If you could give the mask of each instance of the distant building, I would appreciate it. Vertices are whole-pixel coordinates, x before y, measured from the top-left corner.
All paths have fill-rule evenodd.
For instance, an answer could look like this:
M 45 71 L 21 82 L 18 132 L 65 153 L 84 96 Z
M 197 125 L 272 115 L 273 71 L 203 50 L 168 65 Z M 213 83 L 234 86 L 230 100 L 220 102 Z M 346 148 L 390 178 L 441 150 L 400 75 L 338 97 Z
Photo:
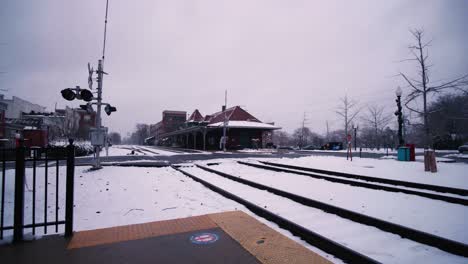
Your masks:
M 156 124 L 150 125 L 149 130 L 151 136 L 145 140 L 148 144 L 154 143 L 156 139 L 160 137 L 160 135 L 175 131 L 185 126 L 187 112 L 183 111 L 179 111 L 165 110 L 162 114 L 162 120 Z
M 6 136 L 5 118 L 6 111 L 8 106 L 6 103 L 0 102 L 0 139 L 4 139 Z
M 22 113 L 41 113 L 45 112 L 46 108 L 46 107 L 36 104 L 32 103 L 28 101 L 15 96 L 12 97 L 12 99 L 6 99 L 5 100 L 4 95 L 0 95 L 0 103 L 3 103 L 7 105 L 7 108 L 5 112 L 5 118 L 7 118 L 16 119 L 21 118 Z
M 15 96 L 10 99 L 5 99 L 4 95 L 0 95 L 0 131 L 1 147 L 14 147 L 14 139 L 16 135 L 20 135 L 24 137 L 25 133 L 29 135 L 28 137 L 36 137 L 31 135 L 36 133 L 31 131 L 37 131 L 40 136 L 40 140 L 36 140 L 33 142 L 38 142 L 41 146 L 47 144 L 47 132 L 46 127 L 42 124 L 40 120 L 32 119 L 28 117 L 24 117 L 24 113 L 41 113 L 45 111 L 46 107 L 33 103 Z M 29 140 L 30 144 L 33 141 Z
M 55 112 L 65 116 L 63 128 L 64 132 L 64 136 L 69 137 L 83 139 L 89 139 L 89 133 L 91 129 L 96 126 L 96 111 L 90 112 L 86 112 L 88 111 L 78 108 L 71 108 L 67 106 L 65 109 L 57 109 Z
M 36 121 L 38 125 L 35 125 L 36 129 L 45 131 L 43 134 L 47 136 L 47 140 L 52 140 L 58 138 L 62 138 L 66 137 L 64 128 L 65 122 L 65 115 L 59 112 L 53 112 L 49 113 L 46 112 L 42 113 L 23 113 L 20 120 L 29 121 Z
M 156 133 L 152 134 L 155 144 L 164 145 L 169 145 L 188 148 L 201 149 L 209 149 L 214 150 L 220 148 L 220 144 L 223 134 L 223 130 L 226 122 L 227 134 L 226 146 L 230 149 L 253 148 L 265 147 L 271 143 L 273 131 L 280 128 L 271 123 L 264 123 L 243 109 L 239 106 L 235 106 L 227 109 L 223 107 L 221 111 L 204 117 L 197 109 L 193 112 L 183 125 L 179 124 L 179 128 L 171 131 L 166 131 L 158 129 L 164 133 Z M 155 127 L 154 132 L 159 130 Z

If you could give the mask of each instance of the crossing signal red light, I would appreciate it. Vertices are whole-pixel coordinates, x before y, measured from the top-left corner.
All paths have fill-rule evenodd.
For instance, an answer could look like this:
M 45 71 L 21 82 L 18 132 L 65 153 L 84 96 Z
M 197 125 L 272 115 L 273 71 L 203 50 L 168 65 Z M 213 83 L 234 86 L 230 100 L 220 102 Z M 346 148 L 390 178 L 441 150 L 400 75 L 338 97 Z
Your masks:
M 86 89 L 82 89 L 80 92 L 81 99 L 87 102 L 89 102 L 93 99 L 93 95 L 91 91 Z
M 110 106 L 111 105 L 106 105 L 105 109 L 104 107 L 104 111 L 105 111 L 107 115 L 109 115 L 113 112 L 117 111 L 116 107 Z
M 92 113 L 94 110 L 91 105 L 92 104 L 86 104 L 84 105 L 80 105 L 80 108 L 88 112 L 88 113 Z
M 68 88 L 61 91 L 61 93 L 63 98 L 69 101 L 71 101 L 75 99 L 76 98 L 76 94 L 75 93 L 72 89 Z

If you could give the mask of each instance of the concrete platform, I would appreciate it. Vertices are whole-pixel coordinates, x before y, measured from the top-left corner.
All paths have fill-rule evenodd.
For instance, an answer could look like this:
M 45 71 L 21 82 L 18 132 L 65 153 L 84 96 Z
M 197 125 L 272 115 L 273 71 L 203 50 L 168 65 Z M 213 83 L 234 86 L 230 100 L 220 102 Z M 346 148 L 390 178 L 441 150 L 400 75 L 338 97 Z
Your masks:
M 49 236 L 39 240 L 0 247 L 0 263 L 7 263 L 117 263 L 268 263 L 330 263 L 329 261 L 277 232 L 241 211 L 234 211 L 172 220 L 154 222 L 86 231 L 76 232 L 71 240 L 60 236 Z

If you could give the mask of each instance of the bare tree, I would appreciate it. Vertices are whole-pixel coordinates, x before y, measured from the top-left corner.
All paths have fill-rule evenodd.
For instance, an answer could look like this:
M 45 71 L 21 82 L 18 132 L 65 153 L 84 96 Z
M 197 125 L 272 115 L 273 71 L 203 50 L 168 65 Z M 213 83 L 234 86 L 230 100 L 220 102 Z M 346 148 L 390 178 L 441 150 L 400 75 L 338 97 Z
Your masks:
M 367 126 L 372 129 L 372 141 L 374 147 L 380 148 L 381 138 L 382 133 L 385 128 L 389 124 L 393 117 L 392 115 L 385 112 L 385 107 L 381 106 L 373 105 L 367 106 L 367 113 L 361 118 Z
M 273 134 L 273 143 L 278 146 L 286 146 L 290 145 L 291 138 L 287 132 L 280 130 L 279 131 L 275 131 Z
M 108 136 L 110 139 L 112 144 L 116 145 L 121 144 L 122 141 L 121 136 L 118 132 L 110 132 Z
M 403 61 L 415 61 L 418 65 L 419 70 L 417 79 L 410 77 L 403 73 L 399 74 L 407 84 L 411 91 L 407 96 L 404 103 L 409 110 L 417 113 L 423 117 L 424 132 L 424 141 L 425 147 L 430 147 L 430 128 L 428 122 L 428 115 L 433 112 L 428 110 L 428 95 L 440 93 L 449 89 L 456 90 L 460 90 L 466 93 L 466 86 L 468 86 L 468 74 L 456 78 L 451 80 L 439 81 L 430 81 L 429 67 L 433 66 L 428 64 L 428 48 L 432 41 L 425 42 L 423 39 L 425 32 L 421 29 L 409 30 L 415 39 L 416 44 L 408 47 L 413 56 L 414 57 Z M 418 100 L 422 99 L 422 109 L 420 103 Z
M 340 98 L 341 104 L 337 108 L 335 112 L 340 116 L 343 118 L 344 124 L 344 130 L 345 134 L 344 136 L 345 138 L 348 134 L 350 125 L 357 116 L 361 110 L 361 108 L 358 108 L 358 102 L 353 100 L 350 100 L 346 94 L 343 98 Z
M 326 122 L 326 141 L 328 142 L 330 141 L 330 137 L 329 124 L 328 119 Z

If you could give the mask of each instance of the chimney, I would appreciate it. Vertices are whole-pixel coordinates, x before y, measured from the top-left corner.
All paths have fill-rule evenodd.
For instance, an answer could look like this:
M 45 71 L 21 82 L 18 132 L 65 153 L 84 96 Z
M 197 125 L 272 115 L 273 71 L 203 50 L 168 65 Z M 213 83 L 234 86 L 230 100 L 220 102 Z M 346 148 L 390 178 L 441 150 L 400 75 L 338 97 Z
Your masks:
M 222 108 L 223 113 L 226 109 L 226 106 L 224 104 L 222 107 Z

